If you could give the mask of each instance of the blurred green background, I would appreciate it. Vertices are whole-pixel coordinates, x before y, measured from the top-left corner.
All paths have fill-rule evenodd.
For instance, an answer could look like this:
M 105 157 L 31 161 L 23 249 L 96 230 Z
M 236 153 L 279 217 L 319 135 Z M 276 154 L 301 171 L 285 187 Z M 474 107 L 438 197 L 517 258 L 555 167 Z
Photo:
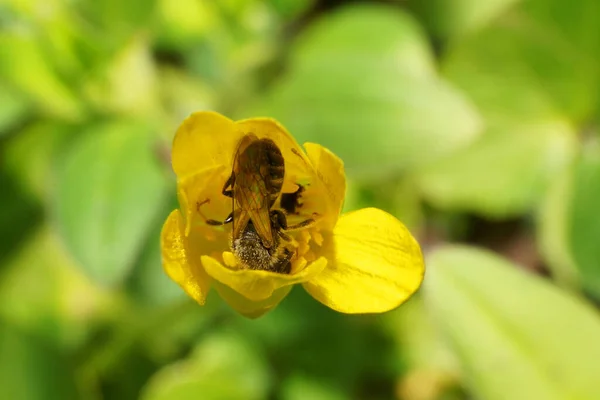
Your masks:
M 3 0 L 0 9 L 0 391 L 5 399 L 231 399 L 235 400 L 450 399 L 515 400 L 600 399 L 597 364 L 600 359 L 600 148 L 598 144 L 600 105 L 600 3 L 596 0 L 400 0 L 396 1 L 240 0 Z M 314 141 L 329 147 L 345 161 L 349 183 L 345 209 L 378 206 L 402 219 L 422 243 L 428 266 L 424 287 L 406 305 L 384 315 L 350 316 L 335 313 L 313 300 L 298 286 L 276 310 L 253 322 L 237 315 L 212 292 L 205 307 L 196 306 L 162 271 L 158 238 L 162 222 L 176 205 L 174 176 L 170 167 L 170 144 L 177 126 L 191 111 L 213 109 L 236 119 L 267 115 L 279 119 L 301 141 Z

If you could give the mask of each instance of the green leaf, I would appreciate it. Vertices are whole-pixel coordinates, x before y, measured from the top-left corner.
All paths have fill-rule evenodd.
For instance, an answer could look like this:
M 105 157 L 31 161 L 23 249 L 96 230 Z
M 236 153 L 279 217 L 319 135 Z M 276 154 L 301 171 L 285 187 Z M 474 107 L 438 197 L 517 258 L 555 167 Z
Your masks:
M 3 322 L 0 322 L 0 382 L 2 382 L 2 396 L 8 399 L 31 400 L 53 400 L 76 399 L 80 398 L 77 391 L 72 371 L 65 358 L 57 350 L 41 341 L 34 336 L 28 335 Z
M 597 215 L 597 200 L 600 193 L 600 147 L 595 143 L 588 143 L 580 156 L 572 166 L 559 175 L 544 201 L 538 217 L 538 233 L 540 250 L 553 274 L 561 283 L 573 289 L 584 289 L 596 298 L 600 300 L 600 271 L 598 267 L 600 260 L 600 253 L 596 245 L 596 239 L 600 231 L 600 226 Z
M 44 52 L 34 36 L 7 32 L 0 32 L 0 46 L 3 50 L 3 55 L 0 59 L 0 79 L 9 82 L 17 90 L 21 92 L 32 100 L 47 113 L 70 120 L 80 120 L 83 114 L 82 106 L 68 86 L 60 80 L 48 60 L 44 58 Z
M 41 221 L 43 214 L 39 202 L 35 199 L 24 189 L 19 181 L 6 169 L 4 165 L 1 165 L 0 172 L 0 186 L 2 189 L 0 192 L 0 221 L 0 266 L 3 266 L 6 259 L 22 245 L 24 240 L 30 233 L 33 228 Z
M 36 229 L 25 241 L 23 247 L 4 263 L 0 277 L 0 319 L 9 322 L 23 330 L 37 335 L 62 348 L 73 349 L 81 345 L 87 338 L 92 329 L 92 320 L 102 311 L 107 299 L 81 272 L 61 246 L 59 241 L 48 226 Z
M 567 243 L 579 272 L 583 287 L 592 293 L 596 298 L 600 300 L 600 249 L 597 245 L 597 239 L 600 234 L 600 221 L 598 217 L 598 201 L 600 194 L 600 149 L 596 146 L 586 150 L 573 170 L 571 193 L 567 198 L 571 200 L 566 212 L 568 225 L 566 231 Z
M 575 135 L 571 127 L 560 121 L 531 124 L 524 123 L 508 131 L 498 128 L 494 131 L 490 131 L 469 147 L 421 170 L 417 176 L 418 184 L 425 198 L 440 208 L 472 211 L 495 218 L 517 215 L 527 211 L 539 201 L 552 181 L 572 160 L 577 144 Z
M 270 372 L 267 365 L 255 347 L 238 334 L 227 332 L 218 332 L 203 340 L 188 359 L 165 367 L 151 378 L 141 397 L 144 400 L 159 400 L 166 399 L 191 400 L 200 398 L 204 400 L 259 400 L 267 398 L 270 385 Z
M 271 90 L 266 100 L 252 115 L 263 114 L 273 116 L 282 122 L 300 141 L 313 141 L 328 147 L 342 158 L 350 174 L 372 175 L 409 168 L 427 163 L 466 145 L 473 140 L 479 131 L 480 125 L 478 114 L 458 91 L 436 76 L 433 58 L 425 36 L 418 25 L 409 15 L 388 6 L 363 4 L 347 7 L 318 21 L 303 34 L 292 51 L 289 73 Z
M 313 6 L 316 1 L 314 0 L 268 0 L 268 4 L 283 18 L 288 19 L 295 17 L 309 10 Z
M 425 288 L 426 301 L 439 325 L 461 361 L 466 382 L 476 397 L 489 400 L 574 399 L 597 399 L 600 395 L 600 385 L 595 367 L 600 355 L 600 318 L 595 310 L 581 299 L 560 290 L 547 281 L 518 269 L 509 262 L 491 253 L 473 248 L 457 246 L 447 246 L 438 249 L 431 254 Z
M 83 2 L 75 4 L 76 8 L 89 25 L 95 28 L 100 32 L 105 32 L 109 34 L 102 34 L 101 37 L 105 42 L 101 44 L 110 49 L 116 49 L 138 32 L 145 30 L 149 27 L 156 12 L 156 6 L 157 0 L 134 0 L 124 3 L 117 0 L 100 0 L 92 2 Z
M 402 399 L 450 399 L 449 393 L 456 387 L 460 385 L 460 367 L 455 355 L 428 313 L 422 295 L 413 296 L 401 307 L 382 316 L 385 328 L 397 341 L 397 358 L 404 368 L 404 372 L 399 379 L 397 385 L 397 392 Z
M 595 108 L 597 65 L 551 27 L 539 23 L 523 9 L 516 9 L 484 30 L 452 46 L 443 62 L 444 74 L 468 93 L 484 116 L 487 128 L 483 137 L 469 148 L 460 151 L 423 172 L 420 183 L 427 199 L 440 207 L 472 211 L 493 217 L 513 216 L 524 212 L 536 205 L 554 176 L 560 173 L 571 160 L 576 144 L 576 123 L 588 119 Z
M 159 22 L 157 31 L 158 35 L 157 39 L 161 45 L 170 48 L 186 48 L 206 35 L 207 32 L 215 26 L 217 19 L 209 4 L 205 2 L 200 2 L 193 0 L 184 0 L 176 2 L 168 0 L 158 0 L 157 6 L 158 10 Z
M 154 64 L 147 39 L 142 36 L 137 36 L 125 43 L 121 43 L 119 50 L 115 52 L 109 60 L 103 60 L 106 64 L 105 68 L 101 71 L 95 79 L 88 82 L 86 88 L 86 93 L 98 109 L 106 113 L 112 113 L 138 115 L 149 117 L 159 115 L 161 110 L 158 103 L 157 78 Z
M 537 20 L 537 16 L 522 9 L 517 9 L 477 34 L 457 43 L 449 49 L 442 66 L 444 75 L 466 91 L 490 123 L 501 124 L 507 120 L 556 118 L 567 117 L 577 122 L 586 121 L 594 111 L 598 98 L 597 86 L 600 81 L 600 70 L 597 59 L 571 41 L 556 27 L 551 24 L 544 24 Z M 564 4 L 565 9 L 571 7 Z
M 163 105 L 168 113 L 170 127 L 177 126 L 192 113 L 199 110 L 209 110 L 215 108 L 215 101 L 216 93 L 204 81 L 195 78 L 183 70 L 170 67 L 164 67 L 159 70 L 159 76 L 158 83 Z M 165 132 L 169 135 L 167 140 L 172 141 L 172 132 Z
M 68 140 L 74 136 L 77 128 L 65 124 L 52 121 L 42 121 L 27 126 L 7 142 L 6 146 L 5 161 L 7 170 L 18 179 L 21 185 L 43 202 L 47 200 L 53 188 L 53 167 L 56 161 Z
M 600 72 L 598 68 L 597 61 L 600 56 L 600 36 L 597 29 L 597 16 L 600 15 L 600 3 L 594 0 L 580 0 L 570 4 L 560 0 L 529 0 L 522 3 L 522 7 L 528 15 L 532 16 L 536 21 L 546 29 L 551 30 L 556 33 L 556 38 L 560 37 L 560 39 L 569 44 L 572 48 L 589 57 L 588 61 L 592 62 L 596 59 L 596 71 Z
M 281 393 L 278 397 L 283 400 L 302 400 L 306 399 L 317 400 L 346 400 L 350 398 L 344 389 L 333 386 L 322 380 L 302 373 L 295 373 L 285 379 L 283 383 Z
M 540 252 L 552 274 L 553 279 L 560 285 L 573 290 L 581 289 L 580 274 L 575 264 L 569 244 L 570 222 L 568 211 L 571 203 L 573 188 L 574 166 L 572 165 L 556 176 L 548 191 L 542 201 L 536 215 L 536 223 L 538 246 Z
M 428 312 L 422 295 L 414 296 L 401 307 L 382 316 L 385 330 L 389 332 L 398 343 L 398 356 L 409 371 L 428 371 L 432 377 L 445 377 L 448 382 L 456 381 L 460 374 L 458 363 L 455 355 L 449 348 Z
M 111 285 L 119 284 L 128 274 L 133 266 L 151 228 L 158 220 L 166 194 L 167 182 L 153 149 L 153 136 L 143 123 L 113 122 L 92 128 L 79 137 L 65 156 L 59 171 L 55 202 L 55 214 L 59 229 L 67 246 L 89 276 L 104 284 Z
M 19 122 L 24 118 L 29 109 L 29 105 L 24 96 L 16 94 L 14 90 L 10 90 L 6 85 L 0 82 L 0 137 L 7 133 Z
M 493 0 L 489 1 L 467 0 L 414 0 L 409 3 L 409 7 L 416 12 L 435 36 L 443 38 L 452 38 L 464 35 L 472 32 L 484 26 L 520 0 Z

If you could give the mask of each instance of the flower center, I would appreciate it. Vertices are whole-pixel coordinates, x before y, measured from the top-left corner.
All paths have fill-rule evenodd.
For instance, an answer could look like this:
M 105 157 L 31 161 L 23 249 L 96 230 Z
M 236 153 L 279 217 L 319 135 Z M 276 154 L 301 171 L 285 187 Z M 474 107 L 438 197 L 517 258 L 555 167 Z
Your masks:
M 316 225 L 307 227 L 292 232 L 284 232 L 286 240 L 280 239 L 275 248 L 269 249 L 265 248 L 257 235 L 253 232 L 247 230 L 241 238 L 230 240 L 230 250 L 221 253 L 224 265 L 232 269 L 246 269 L 265 270 L 293 275 L 301 271 L 310 263 L 316 259 L 316 248 L 323 245 L 323 237 Z

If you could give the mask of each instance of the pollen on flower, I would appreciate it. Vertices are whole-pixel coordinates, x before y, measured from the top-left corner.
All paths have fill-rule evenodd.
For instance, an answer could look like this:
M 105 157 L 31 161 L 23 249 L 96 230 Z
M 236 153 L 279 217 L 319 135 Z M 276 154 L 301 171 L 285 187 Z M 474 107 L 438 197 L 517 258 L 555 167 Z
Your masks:
M 322 234 L 316 229 L 314 229 L 312 233 L 312 236 L 313 240 L 317 245 L 321 247 L 323 244 L 324 239 Z
M 319 229 L 315 227 L 316 228 L 305 229 L 299 232 L 298 235 L 297 259 L 302 261 L 304 263 L 309 263 L 315 261 L 317 257 L 315 251 L 311 247 L 311 242 L 320 247 L 323 246 L 324 238 Z M 296 270 L 293 264 L 292 269 L 292 274 L 295 271 L 299 271 L 304 268 L 299 266 Z
M 304 257 L 297 257 L 296 259 L 292 261 L 292 264 L 290 274 L 295 274 L 301 271 L 307 266 L 308 262 Z
M 310 241 L 311 237 L 311 236 L 308 230 L 303 230 L 299 232 L 301 240 L 301 241 L 305 241 L 307 243 Z

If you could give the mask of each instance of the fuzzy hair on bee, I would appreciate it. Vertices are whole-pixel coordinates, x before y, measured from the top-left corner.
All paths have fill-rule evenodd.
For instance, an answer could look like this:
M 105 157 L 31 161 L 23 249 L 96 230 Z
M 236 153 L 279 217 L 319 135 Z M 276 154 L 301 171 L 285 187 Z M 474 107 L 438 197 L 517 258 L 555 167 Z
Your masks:
M 289 274 L 291 270 L 291 261 L 296 251 L 280 240 L 280 230 L 274 237 L 274 247 L 266 248 L 263 244 L 251 221 L 247 225 L 242 234 L 237 237 L 230 236 L 230 247 L 237 258 L 246 266 L 251 269 L 259 270 L 263 270 L 280 273 Z

